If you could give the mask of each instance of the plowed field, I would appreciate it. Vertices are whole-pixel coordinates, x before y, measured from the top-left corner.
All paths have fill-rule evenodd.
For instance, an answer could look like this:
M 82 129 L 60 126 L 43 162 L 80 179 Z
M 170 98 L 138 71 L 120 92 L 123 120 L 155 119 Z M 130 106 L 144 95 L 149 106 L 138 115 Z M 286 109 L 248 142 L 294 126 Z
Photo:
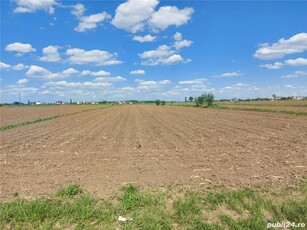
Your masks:
M 13 124 L 14 124 L 26 121 L 34 120 L 40 118 L 64 114 L 88 110 L 101 107 L 102 106 L 96 105 L 60 105 L 56 106 L 23 106 L 17 107 L 19 106 L 9 107 L 1 107 L 0 110 L 1 119 L 0 120 L 0 125 Z
M 167 106 L 128 105 L 119 107 L 110 107 L 62 117 L 1 132 L 0 178 L 1 197 L 11 197 L 14 192 L 26 197 L 48 194 L 69 183 L 78 183 L 88 190 L 103 196 L 127 183 L 158 186 L 178 184 L 186 186 L 211 187 L 216 185 L 236 188 L 241 187 L 279 187 L 290 186 L 307 174 L 306 166 L 307 158 L 307 117 L 270 113 L 266 113 Z

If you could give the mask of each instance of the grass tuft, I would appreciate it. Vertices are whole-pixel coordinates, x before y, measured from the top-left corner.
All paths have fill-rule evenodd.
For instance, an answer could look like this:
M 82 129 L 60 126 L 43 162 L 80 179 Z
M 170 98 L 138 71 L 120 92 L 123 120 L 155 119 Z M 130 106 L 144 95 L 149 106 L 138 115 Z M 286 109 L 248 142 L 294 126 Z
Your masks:
M 228 190 L 207 193 L 199 190 L 185 189 L 180 191 L 180 196 L 175 195 L 176 189 L 157 190 L 149 189 L 143 190 L 133 185 L 127 185 L 114 196 L 108 199 L 100 199 L 89 194 L 76 183 L 63 188 L 50 198 L 40 198 L 32 200 L 22 199 L 19 195 L 9 202 L 0 202 L 0 229 L 154 229 L 210 229 L 214 230 L 225 229 L 265 229 L 265 224 L 269 221 L 273 223 L 285 221 L 300 223 L 306 222 L 307 208 L 306 183 L 291 192 L 286 191 L 278 194 L 269 194 L 245 189 L 232 191 Z M 133 219 L 121 223 L 116 219 L 120 216 Z

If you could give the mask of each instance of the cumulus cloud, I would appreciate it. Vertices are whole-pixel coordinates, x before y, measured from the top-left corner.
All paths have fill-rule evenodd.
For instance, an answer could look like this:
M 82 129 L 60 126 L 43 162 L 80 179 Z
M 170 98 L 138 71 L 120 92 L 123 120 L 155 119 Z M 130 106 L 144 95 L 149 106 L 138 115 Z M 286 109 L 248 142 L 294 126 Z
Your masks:
M 307 59 L 303 58 L 298 58 L 294 59 L 290 59 L 283 62 L 276 62 L 272 64 L 264 64 L 259 66 L 264 67 L 268 69 L 279 69 L 283 67 L 284 66 L 295 66 L 293 67 L 299 66 L 303 66 L 307 65 Z
M 147 22 L 149 18 L 154 12 L 155 7 L 158 5 L 159 1 L 157 0 L 129 0 L 124 3 L 120 4 L 117 8 L 115 14 L 115 16 L 112 21 L 112 24 L 116 27 L 120 29 L 123 29 L 132 33 L 135 33 L 139 31 L 143 31 L 146 26 Z
M 57 1 L 55 0 L 13 0 L 14 2 L 17 6 L 14 10 L 15 13 L 33 13 L 37 11 L 38 10 L 43 10 L 49 13 L 50 14 L 54 14 L 54 6 L 58 5 Z
M 161 89 L 166 86 L 171 84 L 171 81 L 169 80 L 151 81 L 147 81 L 140 79 L 135 79 L 135 83 L 136 81 L 138 84 L 138 86 L 136 88 L 137 90 L 142 91 L 157 91 Z
M 83 88 L 81 87 L 90 88 L 96 88 L 107 87 L 111 85 L 111 83 L 105 82 L 75 82 L 59 81 L 55 82 L 51 81 L 53 82 L 48 82 L 44 84 L 44 85 L 48 87 L 61 88 L 67 88 L 65 87 L 74 88 Z
M 75 16 L 79 22 L 77 26 L 73 29 L 78 32 L 84 32 L 88 30 L 92 30 L 96 28 L 102 22 L 111 18 L 111 16 L 105 12 L 103 12 L 86 16 L 85 17 L 84 13 L 86 10 L 85 6 L 82 4 L 79 3 L 73 6 L 72 7 L 71 14 Z
M 190 20 L 194 10 L 187 7 L 183 9 L 179 9 L 175 6 L 164 6 L 160 7 L 156 12 L 155 9 L 158 4 L 159 4 L 159 0 L 129 0 L 119 5 L 116 10 L 115 16 L 112 21 L 112 24 L 116 27 L 134 33 L 148 29 L 152 31 L 156 32 L 167 29 L 168 27 L 173 25 L 177 27 L 186 24 Z
M 158 49 L 146 51 L 138 55 L 144 60 L 140 63 L 143 65 L 149 65 L 153 66 L 158 65 L 168 65 L 178 63 L 186 63 L 191 61 L 190 59 L 186 59 L 181 56 L 181 55 L 177 53 L 177 51 L 173 49 L 174 48 L 166 45 L 162 45 L 157 48 Z
M 11 52 L 15 52 L 24 53 L 35 52 L 36 50 L 37 49 L 33 48 L 31 44 L 28 44 L 17 42 L 9 44 L 5 48 L 5 50 Z
M 59 55 L 58 49 L 61 47 L 55 46 L 50 46 L 43 48 L 43 56 L 41 57 L 40 58 L 41 61 L 50 62 L 57 62 L 61 60 L 60 53 Z
M 30 80 L 28 79 L 21 79 L 16 82 L 19 84 L 24 84 L 28 82 Z
M 148 35 L 150 34 L 143 36 L 135 36 L 134 35 L 133 40 L 141 42 L 141 43 L 146 42 L 150 42 L 155 41 L 157 37 L 156 36 Z
M 129 74 L 134 75 L 144 75 L 146 72 L 143 70 L 133 70 L 129 72 L 131 73 Z
M 74 16 L 78 17 L 78 18 L 83 16 L 85 11 L 86 11 L 86 9 L 84 5 L 79 3 L 77 4 L 72 7 L 72 11 L 71 12 Z
M 303 52 L 307 50 L 307 33 L 300 33 L 293 36 L 288 39 L 282 38 L 277 42 L 270 45 L 269 43 L 260 44 L 260 48 L 255 52 L 254 57 L 261 59 L 274 59 L 281 58 L 289 54 L 299 53 Z
M 78 25 L 75 29 L 75 31 L 80 32 L 84 32 L 87 30 L 91 30 L 97 28 L 97 25 L 107 19 L 110 19 L 111 17 L 110 15 L 105 12 L 100 13 L 87 16 L 83 16 L 79 18 L 80 21 Z
M 175 41 L 173 45 L 170 46 L 164 45 L 159 46 L 157 49 L 153 50 L 146 51 L 140 54 L 139 53 L 139 57 L 144 60 L 140 63 L 143 65 L 155 66 L 156 65 L 166 65 L 178 63 L 186 63 L 191 62 L 191 59 L 186 59 L 182 57 L 179 53 L 182 48 L 190 46 L 192 43 L 192 41 L 184 40 L 182 40 L 182 34 L 177 32 L 174 36 Z
M 14 66 L 1 62 L 0 63 L 0 69 L 5 70 L 21 70 L 29 68 L 30 67 L 21 63 L 18 64 Z
M 242 76 L 243 74 L 243 73 L 239 71 L 234 71 L 236 72 L 227 72 L 217 75 L 213 76 L 216 78 L 228 78 Z
M 51 79 L 57 79 L 66 78 L 79 73 L 79 71 L 78 71 L 73 68 L 69 68 L 63 71 L 57 73 L 53 73 L 46 69 L 42 67 L 34 65 L 31 65 L 29 69 L 26 73 L 26 76 L 29 77 L 38 78 L 46 80 Z
M 83 70 L 80 74 L 79 76 L 86 76 L 90 75 L 91 76 L 107 76 L 111 75 L 111 73 L 106 71 L 101 70 L 96 72 L 94 72 L 87 70 Z
M 307 76 L 307 71 L 295 71 L 294 73 L 290 74 L 288 74 L 281 77 L 283 78 L 296 78 L 304 76 Z
M 208 80 L 205 78 L 198 78 L 196 79 L 183 81 L 179 81 L 178 84 L 183 85 L 192 85 L 196 84 L 194 85 L 200 84 L 204 84 L 205 80 L 206 81 Z
M 183 9 L 179 9 L 175 6 L 162 6 L 164 7 L 160 7 L 158 11 L 152 14 L 151 19 L 150 17 L 149 23 L 154 29 L 163 30 L 167 29 L 170 26 L 174 25 L 178 27 L 185 24 L 191 19 L 191 15 L 193 14 L 194 10 L 191 8 L 187 7 Z
M 94 64 L 97 66 L 102 66 L 119 64 L 123 63 L 121 61 L 117 60 L 117 54 L 115 53 L 111 53 L 106 51 L 98 50 L 94 50 L 86 51 L 82 49 L 76 48 L 72 48 L 74 49 L 69 49 L 66 51 L 66 55 L 69 56 L 68 61 L 72 64 Z
M 1 62 L 0 63 L 0 69 L 3 70 L 8 70 L 12 67 L 11 66 L 5 63 Z
M 99 77 L 95 79 L 95 81 L 100 82 L 119 82 L 126 81 L 127 79 L 120 76 L 115 76 L 117 77 Z

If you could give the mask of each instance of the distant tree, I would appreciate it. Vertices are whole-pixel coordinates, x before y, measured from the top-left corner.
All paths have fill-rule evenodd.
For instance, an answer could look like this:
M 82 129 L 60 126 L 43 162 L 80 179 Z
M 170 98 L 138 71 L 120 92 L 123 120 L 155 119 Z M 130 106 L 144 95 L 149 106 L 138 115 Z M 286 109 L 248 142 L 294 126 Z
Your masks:
M 163 106 L 167 103 L 164 101 L 162 101 L 161 104 Z
M 214 101 L 214 94 L 210 93 L 206 94 L 201 95 L 204 97 L 204 101 L 206 101 L 208 106 L 212 106 L 212 105 Z
M 194 98 L 191 96 L 189 98 L 190 103 L 191 102 L 192 102 Z
M 276 94 L 272 94 L 272 96 L 275 100 L 276 96 L 277 98 Z
M 195 97 L 196 106 L 202 106 L 205 100 L 204 101 L 204 96 L 202 95 L 200 96 L 196 98 Z
M 185 102 L 187 102 L 187 97 L 185 97 Z
M 155 102 L 157 106 L 161 104 L 161 101 L 157 99 Z
M 208 106 L 212 106 L 214 101 L 214 94 L 210 93 L 206 94 L 203 94 L 196 98 L 195 97 L 196 106 L 201 106 L 205 103 L 203 102 L 206 102 Z

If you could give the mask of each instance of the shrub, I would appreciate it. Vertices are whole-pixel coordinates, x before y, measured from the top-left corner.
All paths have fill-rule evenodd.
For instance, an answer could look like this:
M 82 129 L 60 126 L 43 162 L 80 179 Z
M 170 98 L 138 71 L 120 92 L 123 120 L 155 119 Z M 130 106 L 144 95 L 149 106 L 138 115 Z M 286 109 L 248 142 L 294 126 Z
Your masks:
M 157 106 L 161 104 L 161 101 L 160 100 L 156 100 L 155 102 Z
M 165 105 L 166 103 L 167 102 L 163 101 L 162 100 L 161 105 Z

